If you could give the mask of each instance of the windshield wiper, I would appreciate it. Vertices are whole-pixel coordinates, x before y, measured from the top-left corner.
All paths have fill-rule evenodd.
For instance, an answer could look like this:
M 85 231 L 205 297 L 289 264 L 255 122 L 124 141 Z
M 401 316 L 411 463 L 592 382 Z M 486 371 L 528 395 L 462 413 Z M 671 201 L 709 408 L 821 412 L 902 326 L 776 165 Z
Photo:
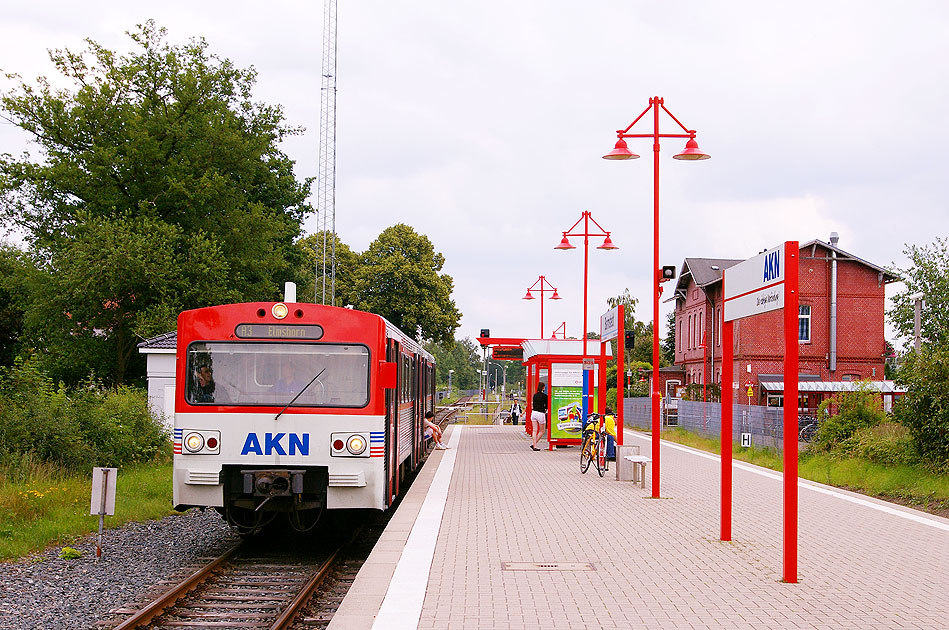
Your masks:
M 279 419 L 279 418 L 284 412 L 290 406 L 305 392 L 307 388 L 321 376 L 326 370 L 325 366 L 321 371 L 312 378 L 307 385 L 303 387 L 299 393 L 290 400 L 287 404 L 275 417 L 275 421 Z

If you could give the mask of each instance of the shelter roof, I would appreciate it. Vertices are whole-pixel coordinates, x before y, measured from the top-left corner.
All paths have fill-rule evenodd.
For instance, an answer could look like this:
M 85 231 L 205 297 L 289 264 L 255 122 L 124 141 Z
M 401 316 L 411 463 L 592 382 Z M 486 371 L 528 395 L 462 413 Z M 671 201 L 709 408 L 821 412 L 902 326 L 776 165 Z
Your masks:
M 576 340 L 572 339 L 564 340 L 524 340 L 521 345 L 524 349 L 524 362 L 537 355 L 575 356 L 580 357 L 584 356 L 583 347 L 583 340 Z M 600 356 L 600 349 L 601 341 L 597 339 L 587 339 L 587 356 Z M 612 357 L 612 345 L 608 343 L 605 356 Z
M 893 381 L 803 381 L 798 384 L 798 392 L 823 392 L 827 393 L 836 392 L 870 391 L 886 394 L 905 393 L 908 389 L 899 386 Z M 784 381 L 762 381 L 760 386 L 767 391 L 784 391 Z

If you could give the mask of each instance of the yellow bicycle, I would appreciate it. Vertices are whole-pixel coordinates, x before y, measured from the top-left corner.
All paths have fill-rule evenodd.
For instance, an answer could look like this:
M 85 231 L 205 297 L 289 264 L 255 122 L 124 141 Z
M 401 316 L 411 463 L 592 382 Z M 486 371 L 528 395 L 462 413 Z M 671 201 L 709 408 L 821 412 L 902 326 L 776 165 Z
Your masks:
M 580 469 L 582 475 L 586 473 L 592 462 L 595 466 L 598 473 L 601 478 L 609 467 L 606 456 L 607 446 L 607 433 L 602 426 L 603 419 L 599 414 L 593 413 L 589 417 L 581 436 Z

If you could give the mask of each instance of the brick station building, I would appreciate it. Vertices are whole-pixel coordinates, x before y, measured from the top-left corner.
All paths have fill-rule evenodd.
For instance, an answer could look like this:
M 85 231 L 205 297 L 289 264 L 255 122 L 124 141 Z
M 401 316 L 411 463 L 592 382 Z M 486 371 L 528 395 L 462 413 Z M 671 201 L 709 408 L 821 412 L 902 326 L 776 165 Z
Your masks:
M 799 409 L 813 411 L 824 397 L 853 388 L 856 381 L 869 380 L 872 388 L 881 392 L 888 408 L 887 394 L 898 393 L 891 382 L 884 380 L 885 343 L 884 332 L 885 285 L 899 279 L 886 270 L 840 249 L 834 232 L 829 243 L 814 239 L 800 245 L 799 371 Z M 685 258 L 675 289 L 675 367 L 660 369 L 661 389 L 674 397 L 678 386 L 704 382 L 721 384 L 722 271 L 742 261 L 737 259 Z M 784 337 L 783 310 L 779 310 L 734 321 L 734 373 L 738 390 L 735 394 L 735 402 L 746 402 L 748 384 L 752 389 L 751 404 L 783 406 L 783 369 Z

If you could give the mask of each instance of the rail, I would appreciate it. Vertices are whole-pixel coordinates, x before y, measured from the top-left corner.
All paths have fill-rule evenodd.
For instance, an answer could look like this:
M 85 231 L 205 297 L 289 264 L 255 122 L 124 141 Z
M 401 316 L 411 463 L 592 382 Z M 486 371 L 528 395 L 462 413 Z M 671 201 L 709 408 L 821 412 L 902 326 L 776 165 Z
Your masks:
M 186 625 L 199 626 L 204 624 L 215 625 L 225 617 L 236 625 L 247 625 L 274 630 L 284 630 L 291 625 L 335 565 L 342 550 L 355 539 L 355 534 L 352 539 L 338 546 L 314 569 L 298 562 L 281 562 L 268 558 L 241 561 L 234 557 L 245 543 L 239 543 L 177 583 L 113 628 L 115 630 L 129 630 L 146 626 L 153 628 Z M 237 610 L 250 607 L 257 611 L 248 615 Z M 174 621 L 178 617 L 188 618 L 186 622 Z M 238 622 L 234 617 L 247 619 Z

